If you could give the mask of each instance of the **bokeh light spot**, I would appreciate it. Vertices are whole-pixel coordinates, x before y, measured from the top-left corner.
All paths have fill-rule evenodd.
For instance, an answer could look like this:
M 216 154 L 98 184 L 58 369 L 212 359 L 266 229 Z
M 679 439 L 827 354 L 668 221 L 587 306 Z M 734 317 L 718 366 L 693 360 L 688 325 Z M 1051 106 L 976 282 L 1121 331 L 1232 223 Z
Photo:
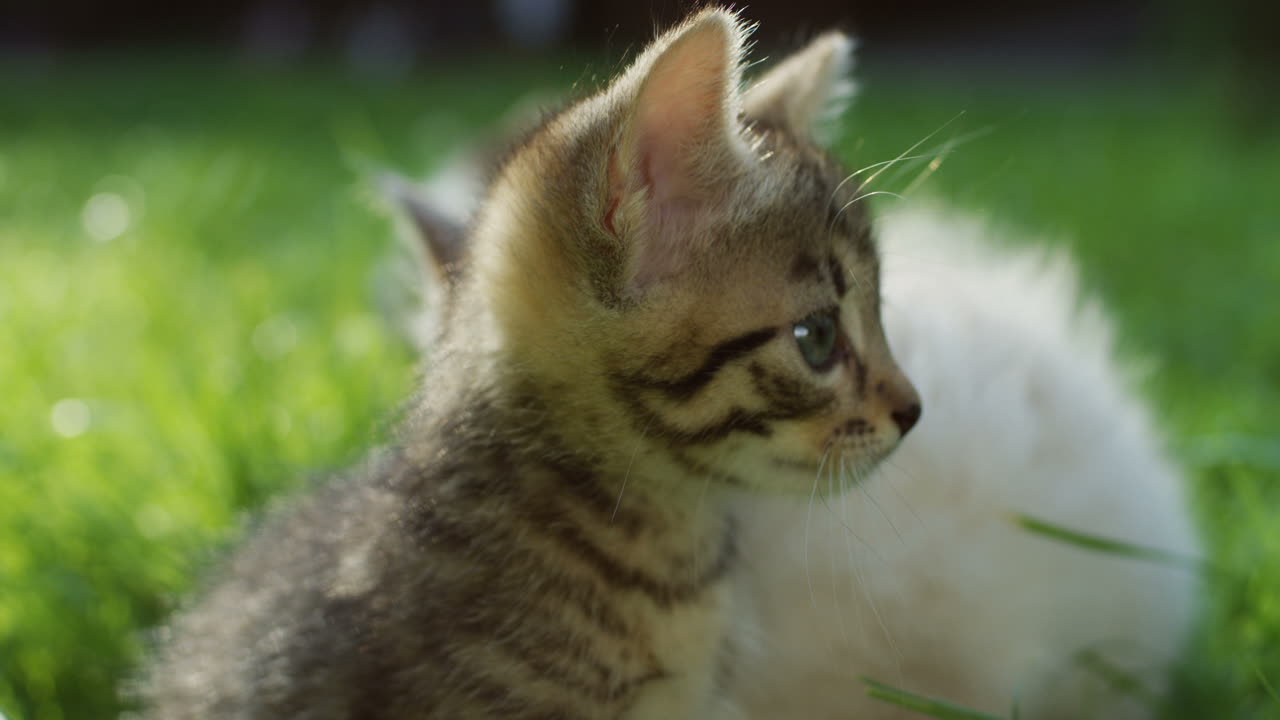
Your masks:
M 378 340 L 380 330 L 374 321 L 365 314 L 351 314 L 344 317 L 340 322 L 336 331 L 336 342 L 341 351 L 348 356 L 357 357 L 367 354 Z
M 73 438 L 83 434 L 89 427 L 91 423 L 91 413 L 86 403 L 76 398 L 67 398 L 59 401 L 52 406 L 50 417 L 51 424 L 55 432 L 62 437 Z
M 296 326 L 287 315 L 276 315 L 262 322 L 254 329 L 251 340 L 254 348 L 263 359 L 276 359 L 290 352 L 298 342 L 298 331 Z
M 140 508 L 134 517 L 134 521 L 140 533 L 149 539 L 155 539 L 161 537 L 172 528 L 172 518 L 168 511 L 152 502 Z
M 128 229 L 131 221 L 130 209 L 124 198 L 116 193 L 102 192 L 94 195 L 86 202 L 81 217 L 84 228 L 91 238 L 99 242 L 106 242 L 117 238 Z

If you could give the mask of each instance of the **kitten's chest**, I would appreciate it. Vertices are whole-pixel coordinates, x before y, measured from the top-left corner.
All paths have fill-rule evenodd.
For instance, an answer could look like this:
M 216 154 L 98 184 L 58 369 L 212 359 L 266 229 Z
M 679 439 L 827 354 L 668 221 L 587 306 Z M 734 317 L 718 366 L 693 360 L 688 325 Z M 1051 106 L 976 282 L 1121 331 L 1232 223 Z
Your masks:
M 743 620 L 730 583 L 724 580 L 695 602 L 669 609 L 653 608 L 639 610 L 649 628 L 650 646 L 661 670 L 621 717 L 627 720 L 653 720 L 675 718 L 698 718 L 727 719 L 736 717 L 726 705 L 722 684 L 725 663 L 730 661 L 732 642 Z

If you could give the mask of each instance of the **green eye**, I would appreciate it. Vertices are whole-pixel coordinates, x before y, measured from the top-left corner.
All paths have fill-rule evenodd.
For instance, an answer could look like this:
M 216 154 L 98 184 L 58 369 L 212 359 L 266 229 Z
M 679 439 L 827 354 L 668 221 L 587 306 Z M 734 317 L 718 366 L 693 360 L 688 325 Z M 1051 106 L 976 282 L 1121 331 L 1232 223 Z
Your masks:
M 835 357 L 837 344 L 837 325 L 833 311 L 821 311 L 811 315 L 793 327 L 793 333 L 800 351 L 806 362 L 815 370 L 824 370 L 830 367 Z

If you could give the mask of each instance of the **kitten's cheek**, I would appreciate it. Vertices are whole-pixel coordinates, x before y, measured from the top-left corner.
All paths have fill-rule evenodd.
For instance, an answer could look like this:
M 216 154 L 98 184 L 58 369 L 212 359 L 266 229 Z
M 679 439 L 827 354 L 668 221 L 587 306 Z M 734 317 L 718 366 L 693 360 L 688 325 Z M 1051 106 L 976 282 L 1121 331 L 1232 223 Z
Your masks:
M 790 457 L 811 459 L 815 462 L 820 462 L 822 458 L 830 452 L 835 452 L 839 443 L 838 420 L 831 416 L 825 415 L 805 420 L 794 422 L 788 431 L 777 434 L 778 440 L 785 445 L 784 452 Z
M 872 419 L 850 409 L 839 413 L 804 423 L 796 451 L 813 458 L 819 463 L 823 457 L 839 457 L 848 463 L 865 463 L 868 467 L 873 466 L 893 450 L 898 444 L 900 437 L 883 419 Z

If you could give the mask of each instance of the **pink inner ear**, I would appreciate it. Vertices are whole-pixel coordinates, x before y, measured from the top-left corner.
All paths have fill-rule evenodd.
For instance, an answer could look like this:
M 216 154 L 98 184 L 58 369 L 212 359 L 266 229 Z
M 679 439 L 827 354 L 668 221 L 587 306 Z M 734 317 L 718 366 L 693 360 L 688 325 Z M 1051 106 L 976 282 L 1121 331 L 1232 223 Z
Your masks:
M 620 235 L 615 221 L 615 217 L 622 201 L 623 196 L 627 191 L 626 178 L 620 169 L 616 147 L 609 154 L 607 169 L 608 198 L 605 212 L 603 218 L 603 223 L 607 230 L 616 237 Z
M 690 198 L 696 196 L 707 179 L 700 176 L 704 165 L 725 148 L 727 128 L 723 127 L 724 69 L 704 66 L 680 67 L 654 71 L 637 107 L 637 132 L 633 161 L 641 183 L 650 188 L 655 200 L 660 202 L 674 198 Z
M 611 200 L 604 214 L 603 223 L 608 232 L 616 237 L 618 232 L 614 222 L 614 217 L 620 204 L 620 196 L 615 195 Z
M 626 194 L 639 193 L 643 198 L 641 205 L 644 216 L 639 222 L 626 228 L 631 235 L 628 239 L 634 244 L 630 268 L 630 283 L 633 289 L 645 288 L 677 272 L 683 263 L 693 234 L 696 233 L 696 219 L 699 203 L 691 197 L 670 196 L 659 198 L 660 190 L 652 180 L 652 160 L 642 151 L 637 153 L 629 179 L 620 171 L 615 150 L 610 157 L 608 172 L 610 194 L 602 219 L 604 228 L 616 237 L 620 237 L 622 228 L 618 227 L 618 214 Z
M 700 218 L 709 210 L 725 173 L 731 173 L 737 162 L 737 126 L 733 114 L 736 71 L 735 26 L 727 17 L 711 14 L 689 28 L 656 59 L 640 87 L 618 147 L 610 157 L 608 172 L 610 194 L 602 220 L 611 233 L 625 233 L 631 248 L 630 273 L 633 289 L 639 289 L 680 271 L 698 243 Z

